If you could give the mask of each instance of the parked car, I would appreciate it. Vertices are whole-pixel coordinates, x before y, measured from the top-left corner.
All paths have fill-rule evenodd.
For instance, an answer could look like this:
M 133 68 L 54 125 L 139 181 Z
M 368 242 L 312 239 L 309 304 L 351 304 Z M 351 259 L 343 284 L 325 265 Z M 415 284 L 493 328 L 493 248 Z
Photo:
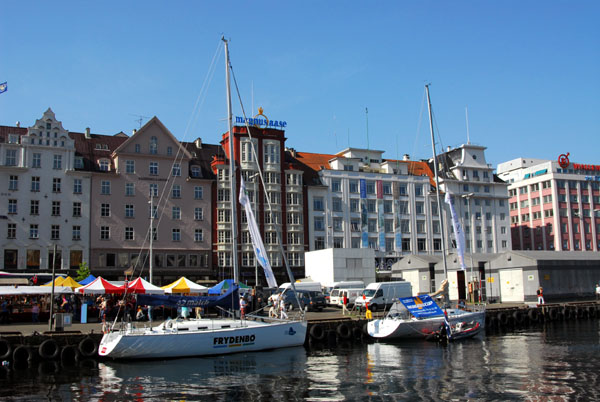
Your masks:
M 284 302 L 288 310 L 291 310 L 299 308 L 305 309 L 309 311 L 316 311 L 314 310 L 322 311 L 325 306 L 326 308 L 325 298 L 321 292 L 314 291 L 298 290 L 298 298 L 296 298 L 293 291 L 288 290 L 284 294 Z M 299 300 L 300 306 L 298 303 Z

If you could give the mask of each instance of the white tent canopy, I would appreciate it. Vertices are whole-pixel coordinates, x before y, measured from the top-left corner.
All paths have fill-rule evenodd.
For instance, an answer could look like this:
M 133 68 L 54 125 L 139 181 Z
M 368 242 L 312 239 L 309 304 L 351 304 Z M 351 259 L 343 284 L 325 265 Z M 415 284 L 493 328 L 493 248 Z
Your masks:
M 47 295 L 51 294 L 52 290 L 52 286 L 0 286 L 0 295 Z M 70 287 L 55 286 L 54 291 L 55 294 L 72 294 L 73 292 L 72 288 Z

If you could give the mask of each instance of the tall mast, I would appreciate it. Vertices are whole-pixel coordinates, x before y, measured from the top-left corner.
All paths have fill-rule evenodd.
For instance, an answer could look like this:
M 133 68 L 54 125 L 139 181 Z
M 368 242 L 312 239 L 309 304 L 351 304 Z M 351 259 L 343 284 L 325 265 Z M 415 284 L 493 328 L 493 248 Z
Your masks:
M 154 227 L 153 222 L 154 222 L 153 199 L 153 189 L 151 186 L 150 195 L 150 228 L 149 251 L 149 279 L 150 283 L 153 283 L 153 239 Z
M 235 167 L 234 150 L 234 141 L 232 117 L 231 95 L 230 88 L 230 72 L 229 67 L 230 65 L 228 47 L 228 42 L 223 36 L 222 38 L 224 43 L 225 51 L 226 79 L 226 86 L 227 102 L 228 116 L 227 116 L 229 136 L 229 157 L 230 167 L 229 171 L 230 179 L 231 222 L 232 226 L 231 235 L 232 233 L 232 251 L 233 277 L 234 283 L 238 284 L 238 266 L 237 243 L 237 211 L 236 207 L 237 199 Z
M 432 119 L 432 111 L 430 99 L 429 89 L 429 85 L 425 85 L 427 95 L 430 129 L 432 146 L 433 158 L 434 171 L 436 187 L 437 207 L 438 211 L 438 215 L 440 219 L 440 223 L 442 227 L 442 235 L 441 239 L 443 263 L 444 269 L 444 274 L 447 280 L 448 277 L 446 257 L 445 236 L 445 232 L 443 224 L 443 220 L 441 206 L 440 191 L 439 178 L 437 164 L 437 160 L 435 146 L 435 142 L 433 126 Z

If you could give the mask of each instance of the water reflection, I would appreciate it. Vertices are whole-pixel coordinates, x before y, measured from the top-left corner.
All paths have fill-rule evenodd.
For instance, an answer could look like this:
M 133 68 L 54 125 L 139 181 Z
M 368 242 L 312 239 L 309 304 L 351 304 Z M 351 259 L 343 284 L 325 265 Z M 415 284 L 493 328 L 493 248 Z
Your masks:
M 419 341 L 390 344 L 381 343 L 365 344 L 344 343 L 334 348 L 297 348 L 215 357 L 127 363 L 108 361 L 98 363 L 91 361 L 81 362 L 74 366 L 64 366 L 57 362 L 31 363 L 24 367 L 0 368 L 0 399 L 19 401 L 41 400 L 72 401 L 170 400 L 255 401 L 290 400 L 332 401 L 345 400 L 532 400 L 565 399 L 598 400 L 600 364 L 600 320 L 586 320 L 566 323 L 553 323 L 534 331 L 509 333 L 471 339 L 443 346 Z

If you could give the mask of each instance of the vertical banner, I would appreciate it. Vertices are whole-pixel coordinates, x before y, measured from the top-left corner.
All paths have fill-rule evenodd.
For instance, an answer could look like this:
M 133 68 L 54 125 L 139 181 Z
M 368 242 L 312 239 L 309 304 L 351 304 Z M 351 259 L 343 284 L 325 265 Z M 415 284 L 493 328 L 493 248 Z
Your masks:
M 402 242 L 401 221 L 400 217 L 401 217 L 400 205 L 399 194 L 399 183 L 394 181 L 393 186 L 393 190 L 394 212 L 394 237 L 395 251 L 400 252 L 402 251 Z
M 244 207 L 247 219 L 248 227 L 251 237 L 251 239 L 256 257 L 259 263 L 263 268 L 267 282 L 269 287 L 277 288 L 277 283 L 265 250 L 258 226 L 257 225 L 250 201 L 246 191 L 245 183 L 242 176 L 241 178 L 239 200 L 240 204 Z
M 449 206 L 451 214 L 451 218 L 456 238 L 457 252 L 460 264 L 461 269 L 464 270 L 466 269 L 466 265 L 464 260 L 465 242 L 465 236 L 462 228 L 459 221 L 454 205 L 454 200 L 450 192 L 447 190 L 445 197 L 445 201 Z
M 368 239 L 368 210 L 366 196 L 366 179 L 359 179 L 360 191 L 360 196 L 361 218 L 361 248 L 369 248 Z
M 385 223 L 384 214 L 383 191 L 383 184 L 381 180 L 376 180 L 377 190 L 377 203 L 378 225 L 378 232 L 379 246 L 379 250 L 384 252 L 386 251 L 385 238 Z

